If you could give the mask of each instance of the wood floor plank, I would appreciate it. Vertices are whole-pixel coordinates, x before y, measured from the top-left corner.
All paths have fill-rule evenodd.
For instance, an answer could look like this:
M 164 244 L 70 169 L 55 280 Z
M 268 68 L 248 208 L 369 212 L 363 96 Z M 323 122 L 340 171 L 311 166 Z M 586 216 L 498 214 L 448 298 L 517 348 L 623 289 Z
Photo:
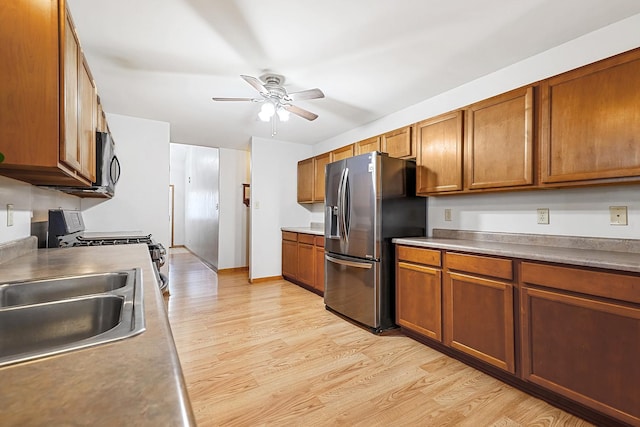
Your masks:
M 219 277 L 186 250 L 173 251 L 169 254 L 171 295 L 167 299 L 167 310 L 195 415 L 200 426 L 415 426 L 589 426 L 589 424 L 411 339 L 396 330 L 378 337 L 324 309 L 322 298 L 284 280 L 250 284 L 245 272 L 230 273 Z

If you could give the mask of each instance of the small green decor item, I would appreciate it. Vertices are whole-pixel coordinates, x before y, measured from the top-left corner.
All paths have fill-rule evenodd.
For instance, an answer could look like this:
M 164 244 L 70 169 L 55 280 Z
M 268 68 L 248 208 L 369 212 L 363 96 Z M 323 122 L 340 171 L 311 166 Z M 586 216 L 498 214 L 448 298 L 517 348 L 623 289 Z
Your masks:
M 0 151 L 0 163 L 1 163 L 3 162 L 5 157 L 4 156 Z

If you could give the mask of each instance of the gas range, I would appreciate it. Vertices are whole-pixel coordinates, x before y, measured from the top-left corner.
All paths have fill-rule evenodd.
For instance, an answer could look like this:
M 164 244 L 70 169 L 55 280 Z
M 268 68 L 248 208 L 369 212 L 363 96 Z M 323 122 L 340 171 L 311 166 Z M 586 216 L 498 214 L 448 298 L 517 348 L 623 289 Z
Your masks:
M 168 279 L 164 274 L 160 273 L 160 269 L 165 263 L 166 250 L 162 244 L 154 240 L 151 234 L 145 234 L 141 232 L 86 232 L 81 212 L 75 210 L 53 209 L 49 211 L 49 218 L 47 238 L 47 247 L 51 248 L 60 247 L 95 246 L 131 244 L 146 244 L 162 291 L 168 293 Z

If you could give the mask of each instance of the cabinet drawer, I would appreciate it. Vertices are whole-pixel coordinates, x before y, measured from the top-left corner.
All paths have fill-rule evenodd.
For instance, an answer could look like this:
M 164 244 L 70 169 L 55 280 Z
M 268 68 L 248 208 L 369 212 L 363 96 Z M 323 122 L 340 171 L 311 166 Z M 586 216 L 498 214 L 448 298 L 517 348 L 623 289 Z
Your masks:
M 282 239 L 284 240 L 293 241 L 297 241 L 298 239 L 298 234 L 294 232 L 283 231 L 282 234 Z
M 315 236 L 310 234 L 299 233 L 298 236 L 298 242 L 300 243 L 313 245 Z
M 322 236 L 315 236 L 314 239 L 314 244 L 317 248 L 318 247 L 324 248 L 324 237 Z
M 512 260 L 508 259 L 453 253 L 447 252 L 445 256 L 445 264 L 448 269 L 461 271 L 510 280 L 513 280 L 513 271 Z
M 441 267 L 441 252 L 437 250 L 403 246 L 397 246 L 397 259 L 400 261 L 405 261 L 434 266 Z
M 640 277 L 638 276 L 610 273 L 577 268 L 565 267 L 535 263 L 522 262 L 522 282 L 526 284 L 533 284 L 608 298 L 636 303 L 640 303 Z

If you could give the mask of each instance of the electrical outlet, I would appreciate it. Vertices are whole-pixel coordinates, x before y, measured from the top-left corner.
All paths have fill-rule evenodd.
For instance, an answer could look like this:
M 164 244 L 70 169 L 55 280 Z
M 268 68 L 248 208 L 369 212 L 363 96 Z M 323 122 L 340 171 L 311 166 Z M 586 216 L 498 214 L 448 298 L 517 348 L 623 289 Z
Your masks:
M 452 213 L 451 209 L 448 208 L 444 210 L 444 220 L 447 221 L 452 221 Z
M 610 225 L 628 225 L 627 210 L 627 206 L 609 206 L 610 216 Z
M 540 224 L 549 224 L 549 209 L 547 208 L 540 208 L 538 209 L 537 210 L 537 223 Z
M 7 204 L 6 207 L 7 222 L 7 226 L 13 226 L 14 223 L 13 212 L 14 205 L 12 204 Z

